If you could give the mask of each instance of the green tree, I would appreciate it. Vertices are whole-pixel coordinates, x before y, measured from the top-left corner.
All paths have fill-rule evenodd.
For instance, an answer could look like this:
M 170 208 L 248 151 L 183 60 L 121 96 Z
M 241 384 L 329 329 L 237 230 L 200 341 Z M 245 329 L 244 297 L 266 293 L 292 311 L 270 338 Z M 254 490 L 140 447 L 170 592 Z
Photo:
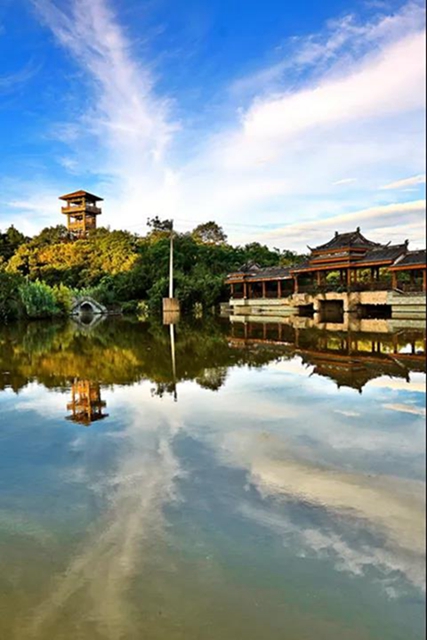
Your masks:
M 225 244 L 227 240 L 227 236 L 221 226 L 219 226 L 215 221 L 210 221 L 199 225 L 192 231 L 191 235 L 196 242 L 206 244 L 214 245 Z
M 17 275 L 0 272 L 0 321 L 7 321 L 16 318 L 23 313 L 23 307 L 19 291 L 19 288 L 22 283 L 22 279 Z
M 12 225 L 6 230 L 5 234 L 0 232 L 0 258 L 6 261 L 10 259 L 14 254 L 18 248 L 28 240 L 25 236 Z

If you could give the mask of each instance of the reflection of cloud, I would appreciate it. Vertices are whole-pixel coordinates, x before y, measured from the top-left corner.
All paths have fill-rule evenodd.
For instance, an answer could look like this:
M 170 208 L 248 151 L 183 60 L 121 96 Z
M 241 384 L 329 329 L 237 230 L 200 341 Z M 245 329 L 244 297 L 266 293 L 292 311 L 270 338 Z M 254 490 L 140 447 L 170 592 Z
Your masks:
M 348 410 L 342 410 L 336 409 L 335 412 L 336 413 L 343 415 L 347 417 L 359 417 L 361 414 L 357 412 Z
M 386 409 L 394 411 L 399 412 L 407 413 L 422 416 L 426 416 L 426 409 L 423 407 L 418 407 L 414 405 L 403 404 L 399 404 L 385 404 L 382 406 Z
M 411 373 L 409 383 L 405 380 L 397 378 L 391 378 L 384 376 L 368 382 L 365 386 L 391 390 L 411 392 L 426 393 L 426 388 L 425 373 Z
M 120 637 L 134 637 L 134 620 L 127 596 L 130 583 L 141 570 L 141 564 L 148 553 L 147 546 L 160 539 L 164 530 L 163 507 L 174 499 L 174 482 L 180 471 L 169 442 L 168 430 L 157 429 L 157 433 L 146 431 L 141 424 L 141 419 L 137 409 L 133 425 L 126 430 L 126 437 L 120 443 L 117 470 L 111 475 L 91 485 L 99 499 L 106 499 L 107 506 L 98 523 L 94 525 L 79 551 L 62 574 L 55 580 L 50 594 L 35 611 L 33 619 L 24 631 L 24 638 L 45 638 L 50 624 L 59 616 L 63 617 L 77 595 L 84 594 L 83 598 L 79 600 L 80 612 L 84 620 L 87 606 L 88 615 L 103 637 L 115 640 Z M 88 474 L 83 473 L 82 478 L 87 485 Z M 82 439 L 73 446 L 85 446 Z
M 357 576 L 362 576 L 367 569 L 373 567 L 383 573 L 381 582 L 387 595 L 394 598 L 399 596 L 399 589 L 393 583 L 397 582 L 393 572 L 403 573 L 413 585 L 423 590 L 424 586 L 423 568 L 418 556 L 410 551 L 403 551 L 398 555 L 392 550 L 371 544 L 365 544 L 366 524 L 353 521 L 352 530 L 357 532 L 357 537 L 352 536 L 351 540 L 346 540 L 345 535 L 334 528 L 334 522 L 322 529 L 309 526 L 304 526 L 294 522 L 291 515 L 286 512 L 278 514 L 267 508 L 255 507 L 244 501 L 239 509 L 243 516 L 257 523 L 262 527 L 266 527 L 283 537 L 285 545 L 292 543 L 296 548 L 296 552 L 299 556 L 306 557 L 313 554 L 318 558 L 332 559 L 336 570 L 350 573 Z
M 363 562 L 359 560 L 359 565 L 370 564 L 373 558 L 377 558 L 378 564 L 384 564 L 388 569 L 399 568 L 415 585 L 422 587 L 423 577 L 420 569 L 425 552 L 424 493 L 424 485 L 420 482 L 399 479 L 374 477 L 323 468 L 315 464 L 289 459 L 274 458 L 275 452 L 265 453 L 251 459 L 250 468 L 251 478 L 263 496 L 284 496 L 291 499 L 320 506 L 338 515 L 344 515 L 350 520 L 363 522 L 363 528 L 371 530 L 379 541 L 379 549 L 370 549 L 364 554 L 368 559 Z M 327 541 L 328 546 L 334 546 L 337 554 L 344 543 L 336 539 Z M 323 535 L 316 532 L 317 539 Z

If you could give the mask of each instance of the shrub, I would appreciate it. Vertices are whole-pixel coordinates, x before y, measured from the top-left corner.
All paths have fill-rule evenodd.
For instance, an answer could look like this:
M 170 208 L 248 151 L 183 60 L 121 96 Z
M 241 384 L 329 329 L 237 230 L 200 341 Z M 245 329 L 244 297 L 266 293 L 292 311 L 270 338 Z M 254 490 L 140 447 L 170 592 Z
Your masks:
M 20 286 L 22 282 L 22 278 L 16 275 L 0 272 L 0 321 L 5 321 L 14 319 L 23 313 L 23 307 L 19 291 Z
M 52 289 L 56 305 L 63 314 L 69 314 L 72 306 L 73 294 L 73 290 L 61 283 L 61 284 L 54 286 Z
M 20 296 L 25 309 L 26 315 L 30 318 L 49 318 L 60 314 L 60 309 L 57 303 L 53 289 L 43 282 L 36 281 L 34 282 L 26 282 L 20 286 Z

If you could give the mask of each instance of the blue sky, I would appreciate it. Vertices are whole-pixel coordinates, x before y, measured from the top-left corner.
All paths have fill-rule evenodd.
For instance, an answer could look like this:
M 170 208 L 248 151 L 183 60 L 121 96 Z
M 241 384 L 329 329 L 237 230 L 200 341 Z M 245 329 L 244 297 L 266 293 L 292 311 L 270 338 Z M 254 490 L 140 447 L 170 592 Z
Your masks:
M 174 217 L 176 228 L 183 231 L 211 218 L 223 225 L 232 242 L 261 241 L 273 246 L 301 249 L 307 244 L 326 241 L 335 230 L 348 230 L 360 225 L 368 237 L 382 241 L 410 239 L 413 247 L 424 247 L 425 183 L 424 127 L 425 107 L 425 15 L 421 2 L 309 2 L 189 0 L 174 3 L 166 0 L 3 0 L 0 11 L 0 229 L 11 223 L 29 233 L 61 221 L 58 195 L 81 187 L 105 197 L 103 224 L 144 233 L 147 216 Z

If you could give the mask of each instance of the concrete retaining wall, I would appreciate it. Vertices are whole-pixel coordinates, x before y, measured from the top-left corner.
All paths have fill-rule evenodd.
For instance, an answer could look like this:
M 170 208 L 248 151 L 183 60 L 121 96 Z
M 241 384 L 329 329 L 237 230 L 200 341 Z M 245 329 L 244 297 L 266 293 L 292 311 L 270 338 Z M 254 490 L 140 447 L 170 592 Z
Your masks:
M 344 313 L 357 312 L 362 305 L 374 306 L 379 305 L 389 305 L 392 310 L 392 319 L 403 319 L 426 320 L 426 294 L 400 294 L 394 291 L 367 291 L 365 292 L 345 292 L 341 293 L 333 292 L 318 294 L 301 293 L 280 299 L 231 299 L 229 304 L 233 315 L 254 316 L 262 316 L 280 318 L 298 315 L 300 307 L 313 305 L 314 314 L 320 314 L 323 302 L 338 302 L 342 303 Z

